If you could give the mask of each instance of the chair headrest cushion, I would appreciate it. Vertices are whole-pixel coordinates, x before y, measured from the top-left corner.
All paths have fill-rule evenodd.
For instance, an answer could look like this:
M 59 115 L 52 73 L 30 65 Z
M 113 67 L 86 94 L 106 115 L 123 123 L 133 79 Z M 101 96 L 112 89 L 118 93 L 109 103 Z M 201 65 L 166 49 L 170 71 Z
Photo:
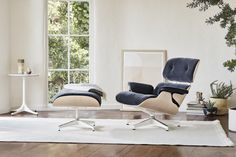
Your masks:
M 196 67 L 199 61 L 199 59 L 187 58 L 171 58 L 173 59 L 169 59 L 166 64 L 163 71 L 163 75 L 165 79 L 172 81 L 185 82 L 189 82 L 189 83 L 193 82 L 194 74 Z

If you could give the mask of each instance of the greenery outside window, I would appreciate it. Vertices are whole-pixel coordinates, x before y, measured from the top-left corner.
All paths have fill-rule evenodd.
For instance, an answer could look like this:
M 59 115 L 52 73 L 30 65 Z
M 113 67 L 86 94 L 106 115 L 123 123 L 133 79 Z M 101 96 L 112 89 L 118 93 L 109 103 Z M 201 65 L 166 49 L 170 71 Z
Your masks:
M 89 8 L 90 6 L 89 1 L 83 0 L 48 0 L 48 64 L 48 94 L 49 102 L 51 102 L 53 97 L 65 84 L 72 83 L 89 83 L 89 40 L 90 36 L 89 29 Z

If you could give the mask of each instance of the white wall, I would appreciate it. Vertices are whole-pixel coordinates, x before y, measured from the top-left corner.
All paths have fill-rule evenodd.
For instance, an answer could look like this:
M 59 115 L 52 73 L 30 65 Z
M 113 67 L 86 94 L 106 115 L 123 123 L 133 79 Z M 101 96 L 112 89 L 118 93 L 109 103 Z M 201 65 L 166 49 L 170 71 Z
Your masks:
M 177 57 L 190 57 L 199 58 L 201 61 L 195 81 L 185 102 L 189 101 L 194 99 L 196 91 L 203 91 L 205 96 L 209 96 L 209 83 L 215 80 L 227 81 L 232 80 L 235 87 L 236 85 L 236 73 L 231 73 L 222 67 L 222 63 L 226 60 L 234 57 L 234 49 L 226 46 L 224 38 L 225 32 L 217 24 L 212 26 L 205 24 L 205 18 L 212 14 L 208 13 L 200 12 L 196 9 L 190 9 L 186 7 L 187 0 L 176 1 L 170 0 L 99 0 L 95 2 L 95 45 L 95 68 L 96 82 L 108 92 L 108 102 L 114 102 L 115 95 L 122 90 L 122 82 L 121 77 L 122 71 L 121 58 L 122 60 L 121 51 L 123 49 L 163 49 L 168 51 L 168 58 Z M 232 1 L 233 5 L 236 5 L 236 1 Z
M 211 14 L 208 12 L 200 12 L 196 9 L 190 9 L 185 7 L 188 0 L 172 1 L 174 0 L 94 0 L 94 31 L 95 35 L 94 40 L 94 81 L 102 87 L 107 93 L 107 100 L 109 104 L 115 102 L 115 95 L 122 90 L 122 81 L 121 77 L 122 71 L 121 58 L 121 49 L 164 49 L 168 50 L 168 57 L 195 57 L 201 59 L 201 61 L 195 81 L 187 98 L 186 101 L 192 100 L 195 96 L 195 91 L 200 91 L 204 92 L 205 96 L 209 96 L 209 83 L 214 80 L 228 81 L 231 80 L 236 87 L 236 73 L 231 73 L 222 67 L 222 63 L 227 59 L 234 57 L 234 49 L 226 46 L 224 38 L 225 31 L 217 25 L 209 26 L 204 23 L 206 17 Z M 40 73 L 40 77 L 29 80 L 28 89 L 28 97 L 27 101 L 31 107 L 45 105 L 46 101 L 46 74 L 45 70 L 46 62 L 46 58 L 44 48 L 44 38 L 43 19 L 44 11 L 43 6 L 44 0 L 11 0 L 11 72 L 16 72 L 16 62 L 17 58 L 25 58 L 27 64 L 32 68 L 34 72 Z M 12 106 L 18 106 L 21 102 L 21 82 L 17 79 L 12 79 L 11 84 L 11 102 Z M 232 0 L 231 1 L 236 7 L 236 2 Z
M 0 95 L 1 104 L 0 107 L 0 113 L 5 113 L 9 111 L 9 79 L 8 75 L 9 69 L 9 51 L 10 53 L 9 46 L 9 4 L 8 0 L 0 0 L 0 22 L 1 20 L 0 29 L 0 64 L 1 62 L 0 71 L 0 88 L 1 86 Z
M 26 81 L 26 94 L 27 98 L 26 103 L 32 108 L 36 109 L 46 105 L 46 77 L 45 65 L 46 67 L 46 56 L 44 36 L 44 14 L 46 14 L 44 6 L 44 0 L 11 0 L 10 4 L 11 6 L 10 12 L 11 14 L 11 31 L 10 35 L 11 39 L 11 73 L 17 72 L 17 58 L 24 58 L 27 66 L 31 68 L 34 73 L 39 73 L 40 77 L 30 78 Z M 11 78 L 11 98 L 10 100 L 12 109 L 18 107 L 22 102 L 22 80 L 19 78 Z

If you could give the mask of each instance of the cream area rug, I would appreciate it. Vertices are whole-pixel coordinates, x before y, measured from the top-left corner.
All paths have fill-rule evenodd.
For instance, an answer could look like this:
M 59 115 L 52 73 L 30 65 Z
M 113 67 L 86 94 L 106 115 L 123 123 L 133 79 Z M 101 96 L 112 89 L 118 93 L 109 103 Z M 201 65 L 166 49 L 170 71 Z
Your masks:
M 101 119 L 93 119 L 96 124 L 96 131 L 92 131 L 83 126 L 79 127 L 78 126 L 63 128 L 59 132 L 57 126 L 73 119 L 59 118 L 29 118 L 7 117 L 0 117 L 0 141 L 29 142 L 41 142 L 76 143 L 94 143 L 117 144 L 139 144 L 162 145 L 174 145 L 197 146 L 234 146 L 233 142 L 227 137 L 219 121 L 178 121 L 181 127 L 174 127 L 175 121 L 167 121 L 170 125 L 170 130 L 166 131 L 151 124 L 133 131 L 131 125 L 127 126 L 126 124 L 127 120 Z M 134 123 L 141 120 L 134 120 Z

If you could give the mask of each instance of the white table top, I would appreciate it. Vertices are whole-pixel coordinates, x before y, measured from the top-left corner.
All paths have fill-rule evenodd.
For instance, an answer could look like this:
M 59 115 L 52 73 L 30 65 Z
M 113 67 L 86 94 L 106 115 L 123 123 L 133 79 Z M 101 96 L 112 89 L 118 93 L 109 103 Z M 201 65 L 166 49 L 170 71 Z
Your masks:
M 38 74 L 25 74 L 11 73 L 13 74 L 8 74 L 8 76 L 15 77 L 36 77 L 40 75 Z

